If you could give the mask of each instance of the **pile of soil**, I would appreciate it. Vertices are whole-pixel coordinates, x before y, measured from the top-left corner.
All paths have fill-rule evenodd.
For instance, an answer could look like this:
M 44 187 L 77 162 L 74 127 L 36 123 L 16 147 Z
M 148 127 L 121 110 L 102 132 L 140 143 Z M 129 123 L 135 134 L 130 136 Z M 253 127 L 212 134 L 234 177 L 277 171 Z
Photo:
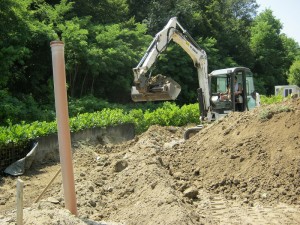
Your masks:
M 24 197 L 25 210 L 24 215 L 24 224 L 173 224 L 300 224 L 300 99 L 292 99 L 285 102 L 270 106 L 264 106 L 245 113 L 232 113 L 220 120 L 206 126 L 198 133 L 188 140 L 183 140 L 184 127 L 167 127 L 153 126 L 133 140 L 118 145 L 108 144 L 104 145 L 84 141 L 73 144 L 75 182 L 78 216 L 73 216 L 64 208 L 65 204 L 62 189 L 61 176 L 58 176 L 38 203 L 33 203 L 61 166 L 56 162 L 46 162 L 42 165 L 36 165 L 20 177 L 25 182 Z M 16 177 L 2 177 L 0 184 L 0 224 L 15 224 L 15 193 Z
M 242 198 L 247 203 L 253 204 L 253 200 L 259 200 L 265 203 L 273 203 L 284 202 L 290 204 L 300 204 L 300 147 L 300 99 L 293 101 L 254 110 L 243 113 L 233 113 L 221 120 L 205 128 L 183 145 L 167 153 L 165 157 L 173 171 L 180 174 L 190 182 L 197 182 L 200 188 L 204 188 L 215 193 L 221 193 L 228 199 Z

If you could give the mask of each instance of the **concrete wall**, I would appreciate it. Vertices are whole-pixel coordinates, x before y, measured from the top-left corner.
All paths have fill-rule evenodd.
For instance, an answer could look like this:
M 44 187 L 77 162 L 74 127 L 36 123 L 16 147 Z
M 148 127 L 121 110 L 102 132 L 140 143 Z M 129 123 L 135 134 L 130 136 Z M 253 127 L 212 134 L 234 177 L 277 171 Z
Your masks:
M 88 141 L 89 143 L 100 144 L 118 144 L 123 142 L 129 140 L 133 139 L 135 135 L 134 124 L 123 124 L 116 126 L 112 126 L 105 128 L 93 128 L 87 129 L 73 133 L 71 133 L 71 139 L 72 143 L 80 141 Z M 57 134 L 52 134 L 52 135 L 41 137 L 37 139 L 38 144 L 35 155 L 34 163 L 39 163 L 51 160 L 55 161 L 59 161 L 59 152 L 58 139 Z

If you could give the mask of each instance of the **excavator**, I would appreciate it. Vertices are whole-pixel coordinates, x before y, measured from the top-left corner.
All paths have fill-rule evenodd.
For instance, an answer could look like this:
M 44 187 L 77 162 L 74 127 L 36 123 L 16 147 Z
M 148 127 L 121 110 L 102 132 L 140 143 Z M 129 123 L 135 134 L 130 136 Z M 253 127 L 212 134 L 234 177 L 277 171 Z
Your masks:
M 254 88 L 253 75 L 249 68 L 243 67 L 235 67 L 215 70 L 208 74 L 208 65 L 206 52 L 202 49 L 185 29 L 181 26 L 176 17 L 172 17 L 168 22 L 164 28 L 156 34 L 146 52 L 138 64 L 133 70 L 134 78 L 134 86 L 132 86 L 131 97 L 134 102 L 151 101 L 160 101 L 175 100 L 178 96 L 181 90 L 180 85 L 171 78 L 160 74 L 152 76 L 151 68 L 158 59 L 160 55 L 167 47 L 171 40 L 178 44 L 191 58 L 197 71 L 199 84 L 199 88 L 197 89 L 200 114 L 200 122 L 217 120 L 233 111 L 243 111 L 252 109 L 259 104 L 259 94 L 255 92 Z M 187 129 L 183 137 L 187 139 L 203 128 L 202 124 L 197 126 Z

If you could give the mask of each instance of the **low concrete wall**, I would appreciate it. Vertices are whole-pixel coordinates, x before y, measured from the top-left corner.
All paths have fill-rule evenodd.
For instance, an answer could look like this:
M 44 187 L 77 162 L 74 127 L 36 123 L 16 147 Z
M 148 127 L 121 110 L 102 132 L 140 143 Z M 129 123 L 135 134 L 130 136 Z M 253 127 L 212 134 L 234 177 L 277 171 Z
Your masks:
M 134 124 L 122 124 L 122 125 L 106 127 L 107 128 L 92 128 L 72 133 L 71 134 L 71 139 L 72 143 L 80 141 L 87 141 L 91 143 L 97 144 L 118 144 L 123 142 L 129 140 L 133 139 L 135 135 Z M 46 161 L 59 161 L 59 153 L 58 138 L 57 134 L 41 137 L 37 139 L 38 143 L 34 163 L 40 163 Z

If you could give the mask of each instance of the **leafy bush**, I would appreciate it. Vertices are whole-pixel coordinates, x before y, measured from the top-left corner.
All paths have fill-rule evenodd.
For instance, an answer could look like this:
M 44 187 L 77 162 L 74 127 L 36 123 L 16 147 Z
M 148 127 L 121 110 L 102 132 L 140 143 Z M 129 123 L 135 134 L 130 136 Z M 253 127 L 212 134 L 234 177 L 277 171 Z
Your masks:
M 200 114 L 199 110 L 199 106 L 198 103 L 194 103 L 196 104 L 183 105 L 180 109 L 180 117 L 181 121 L 180 125 L 184 125 L 190 123 L 199 123 Z
M 143 113 L 143 110 L 134 110 L 130 111 L 129 115 L 132 119 L 135 124 L 137 132 L 138 133 L 144 132 L 146 130 L 152 125 L 171 126 L 181 126 L 185 125 L 189 123 L 199 123 L 199 113 L 198 104 L 184 105 L 181 108 L 174 103 L 166 102 L 162 104 L 162 106 L 153 111 L 147 110 Z
M 135 128 L 136 132 L 140 134 L 141 133 L 147 130 L 149 126 L 144 118 L 144 113 L 142 109 L 132 109 L 128 114 L 128 116 L 133 123 L 135 124 Z
M 80 114 L 77 116 L 70 119 L 70 127 L 71 131 L 77 131 L 82 130 L 88 128 L 100 127 L 104 127 L 114 125 L 124 124 L 125 123 L 132 122 L 131 118 L 126 114 L 125 114 L 123 109 L 102 109 L 104 110 L 98 112 L 92 113 L 88 113 Z
M 278 95 L 273 95 L 268 97 L 264 95 L 262 95 L 260 96 L 261 104 L 264 105 L 268 105 L 276 103 L 282 102 L 284 98 L 282 97 L 284 96 Z
M 70 118 L 70 130 L 74 132 L 88 128 L 112 126 L 127 123 L 134 123 L 138 134 L 147 130 L 152 125 L 171 126 L 181 126 L 190 123 L 195 123 L 199 122 L 199 118 L 198 105 L 196 104 L 182 106 L 181 108 L 174 103 L 166 102 L 161 105 L 163 106 L 152 111 L 150 110 L 143 111 L 142 109 L 133 109 L 128 111 L 120 108 L 113 109 L 105 108 L 100 111 L 89 113 L 78 114 L 77 116 Z M 43 136 L 57 132 L 57 126 L 56 122 L 40 122 L 38 121 L 26 124 L 25 122 L 18 124 L 9 123 L 9 126 L 4 126 L 0 127 L 0 148 L 6 148 L 9 144 L 14 146 L 27 144 L 31 140 L 41 136 Z
M 69 113 L 70 117 L 76 116 L 77 114 L 86 113 L 90 113 L 94 112 L 99 111 L 105 108 L 111 108 L 113 105 L 106 101 L 101 99 L 99 99 L 93 96 L 85 96 L 85 97 L 78 99 L 70 99 L 69 104 Z
M 11 145 L 15 146 L 27 144 L 31 140 L 38 137 L 47 135 L 53 133 L 55 133 L 57 129 L 56 126 L 56 122 L 39 122 L 37 121 L 26 125 L 24 121 L 20 124 L 11 125 L 6 127 L 3 127 L 5 126 L 0 127 L 0 149 Z
M 141 109 L 143 111 L 153 111 L 159 108 L 163 107 L 164 103 L 162 102 L 137 102 L 139 103 L 135 103 L 124 105 L 124 109 L 127 111 L 129 111 L 133 109 Z
M 76 115 L 84 113 L 90 113 L 100 111 L 104 109 L 110 108 L 111 109 L 122 109 L 127 112 L 128 112 L 134 109 L 140 109 L 143 111 L 153 111 L 163 106 L 163 103 L 157 102 L 145 102 L 133 103 L 125 105 L 115 103 L 111 103 L 105 100 L 97 98 L 91 95 L 78 99 L 70 99 L 69 102 L 69 113 L 70 117 L 76 116 Z
M 26 121 L 28 123 L 35 121 L 46 121 L 50 122 L 55 120 L 55 109 L 54 104 L 50 105 L 39 106 L 37 102 L 33 98 L 31 95 L 23 96 L 18 98 L 11 96 L 8 92 L 4 90 L 0 90 L 0 125 L 4 126 L 8 125 L 21 123 L 22 121 Z M 153 111 L 163 106 L 163 103 L 144 102 L 146 103 L 136 103 L 125 105 L 113 103 L 109 103 L 108 101 L 91 96 L 86 96 L 79 99 L 70 99 L 68 108 L 70 117 L 75 117 L 78 115 L 86 113 L 92 113 L 106 109 L 122 109 L 126 112 L 129 112 L 134 109 L 142 109 L 142 111 Z
M 53 110 L 46 109 L 42 109 L 34 99 L 31 95 L 24 95 L 17 98 L 12 96 L 5 90 L 0 90 L 0 125 L 6 125 L 20 123 L 23 121 L 31 122 L 36 120 L 43 121 L 51 121 L 55 119 L 55 114 Z
M 152 105 L 161 107 L 148 109 L 135 109 L 131 104 L 131 108 L 129 111 L 129 107 L 115 108 L 103 108 L 102 110 L 89 113 L 82 113 L 70 118 L 70 130 L 73 132 L 89 128 L 110 126 L 127 123 L 133 123 L 135 124 L 137 135 L 147 130 L 151 125 L 172 126 L 182 126 L 191 123 L 199 123 L 199 109 L 197 103 L 188 105 L 183 105 L 181 108 L 172 102 L 165 102 L 160 104 Z M 9 145 L 22 145 L 27 143 L 32 139 L 57 132 L 57 127 L 56 122 L 37 121 L 30 123 L 21 122 L 21 123 L 12 125 L 12 121 L 7 120 L 8 126 L 4 126 L 0 127 L 0 149 Z M 74 104 L 74 109 L 77 108 L 76 112 L 81 112 L 80 103 L 85 110 L 90 104 L 91 106 L 97 101 L 99 106 L 93 107 L 92 111 L 107 105 L 111 106 L 109 103 L 93 98 L 77 101 L 78 105 Z M 262 121 L 272 117 L 273 114 L 284 111 L 291 110 L 286 107 L 274 107 L 262 111 L 260 118 Z M 268 104 L 275 103 L 282 100 L 282 98 L 277 96 L 273 96 L 270 98 L 262 96 L 262 104 Z M 117 105 L 112 105 L 113 107 L 117 107 Z

